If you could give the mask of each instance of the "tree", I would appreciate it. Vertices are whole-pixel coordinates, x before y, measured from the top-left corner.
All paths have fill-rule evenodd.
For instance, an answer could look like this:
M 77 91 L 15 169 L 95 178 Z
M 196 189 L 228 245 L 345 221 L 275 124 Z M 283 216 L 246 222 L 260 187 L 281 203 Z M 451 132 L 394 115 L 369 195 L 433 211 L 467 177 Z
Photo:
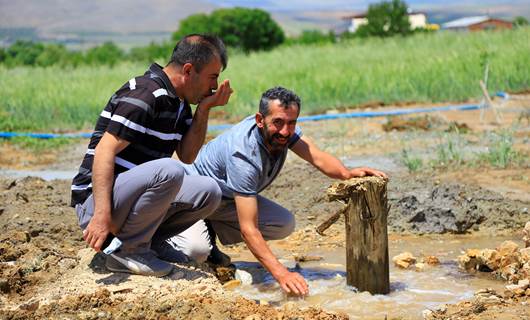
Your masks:
M 86 62 L 90 64 L 102 64 L 115 65 L 118 61 L 122 60 L 124 56 L 124 52 L 112 42 L 105 42 L 103 45 L 92 48 L 87 51 L 86 56 Z
M 273 20 L 268 12 L 258 9 L 252 9 L 236 7 L 236 8 L 214 10 L 210 16 L 199 14 L 193 15 L 181 21 L 179 28 L 173 35 L 173 39 L 176 40 L 187 34 L 196 33 L 205 33 L 217 35 L 224 41 L 227 46 L 239 48 L 245 51 L 265 50 L 270 49 L 280 44 L 285 40 L 285 36 L 282 30 L 277 23 Z
M 513 25 L 516 27 L 526 26 L 530 23 L 529 22 L 525 17 L 521 16 L 517 16 L 513 21 Z
M 201 13 L 197 14 L 191 15 L 181 21 L 180 20 L 179 29 L 173 33 L 172 38 L 175 41 L 177 41 L 186 35 L 190 34 L 199 33 L 212 33 L 211 19 L 208 15 Z
M 18 40 L 6 50 L 6 63 L 9 65 L 27 65 L 34 66 L 38 57 L 44 50 L 44 45 L 40 43 L 36 43 L 29 41 Z
M 364 25 L 360 26 L 356 33 L 360 36 L 372 36 L 387 37 L 397 35 L 408 35 L 412 32 L 407 12 L 408 12 L 407 4 L 403 1 L 399 0 L 393 0 L 390 2 L 382 2 L 370 5 L 366 17 L 368 22 Z

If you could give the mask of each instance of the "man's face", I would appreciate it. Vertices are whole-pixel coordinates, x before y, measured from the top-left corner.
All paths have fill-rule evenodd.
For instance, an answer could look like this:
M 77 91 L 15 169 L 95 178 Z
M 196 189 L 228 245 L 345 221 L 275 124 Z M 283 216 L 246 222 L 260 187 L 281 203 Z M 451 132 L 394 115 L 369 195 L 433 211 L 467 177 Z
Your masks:
M 271 153 L 278 153 L 283 151 L 288 145 L 289 140 L 295 132 L 299 109 L 297 105 L 293 104 L 286 108 L 282 106 L 279 99 L 269 101 L 269 113 L 265 118 L 259 113 L 257 113 L 256 118 L 257 125 L 261 131 L 266 145 Z
M 202 99 L 213 94 L 213 90 L 216 90 L 218 87 L 218 79 L 222 69 L 222 65 L 218 57 L 213 57 L 211 61 L 202 68 L 200 72 L 196 71 L 195 67 L 191 68 L 189 76 L 189 85 L 186 98 L 189 103 L 194 104 L 199 104 Z

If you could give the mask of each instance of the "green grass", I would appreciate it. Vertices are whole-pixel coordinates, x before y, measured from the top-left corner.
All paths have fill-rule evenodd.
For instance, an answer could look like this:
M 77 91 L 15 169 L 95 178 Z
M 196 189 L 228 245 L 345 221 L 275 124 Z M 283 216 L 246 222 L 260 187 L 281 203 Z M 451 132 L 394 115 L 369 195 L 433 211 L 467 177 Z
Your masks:
M 489 163 L 491 166 L 499 168 L 505 168 L 514 163 L 523 162 L 524 155 L 514 150 L 513 145 L 513 132 L 505 130 L 498 133 L 490 133 L 489 137 L 490 143 L 487 152 L 478 155 L 481 161 Z
M 469 33 L 440 32 L 436 34 L 420 34 L 407 38 L 351 40 L 336 44 L 312 46 L 284 46 L 268 52 L 253 53 L 248 55 L 238 53 L 230 56 L 229 65 L 221 78 L 229 78 L 235 92 L 228 105 L 224 108 L 230 120 L 236 120 L 256 111 L 261 92 L 273 86 L 281 85 L 294 90 L 302 97 L 302 114 L 318 113 L 333 108 L 350 107 L 364 102 L 377 100 L 387 103 L 402 101 L 414 101 L 426 103 L 448 101 L 463 101 L 481 96 L 478 80 L 482 78 L 484 61 L 487 56 L 490 69 L 489 88 L 492 93 L 498 90 L 516 91 L 530 88 L 530 28 L 522 28 L 514 31 Z M 92 128 L 99 113 L 112 93 L 132 77 L 143 73 L 147 65 L 125 63 L 114 67 L 81 67 L 69 70 L 54 68 L 22 68 L 7 69 L 0 66 L 0 131 L 52 131 L 57 132 Z

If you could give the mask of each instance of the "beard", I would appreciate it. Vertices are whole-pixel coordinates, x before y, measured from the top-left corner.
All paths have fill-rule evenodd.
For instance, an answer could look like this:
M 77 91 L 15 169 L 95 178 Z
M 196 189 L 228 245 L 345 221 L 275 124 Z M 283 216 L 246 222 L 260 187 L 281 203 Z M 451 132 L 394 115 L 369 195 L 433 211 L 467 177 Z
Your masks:
M 269 133 L 267 125 L 266 124 L 262 130 L 261 128 L 261 132 L 265 142 L 270 148 L 270 152 L 275 155 L 276 155 L 284 151 L 288 146 L 288 140 L 290 137 L 290 135 L 286 136 L 282 135 L 278 133 L 270 134 Z M 287 142 L 283 143 L 281 143 L 276 139 L 283 138 Z

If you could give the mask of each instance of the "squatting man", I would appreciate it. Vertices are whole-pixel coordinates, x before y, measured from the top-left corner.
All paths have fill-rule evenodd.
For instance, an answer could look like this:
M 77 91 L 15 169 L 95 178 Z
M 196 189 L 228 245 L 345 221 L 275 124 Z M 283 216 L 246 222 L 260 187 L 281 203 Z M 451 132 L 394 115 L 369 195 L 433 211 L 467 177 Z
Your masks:
M 167 261 L 178 257 L 165 257 L 165 240 L 187 229 L 201 219 L 205 218 L 217 208 L 221 199 L 221 193 L 216 182 L 208 177 L 186 175 L 181 163 L 192 163 L 204 142 L 210 108 L 226 105 L 232 92 L 228 79 L 218 85 L 218 77 L 227 64 L 227 54 L 223 42 L 217 37 L 196 34 L 184 37 L 176 44 L 169 62 L 165 67 L 153 63 L 144 75 L 132 78 L 113 94 L 98 119 L 78 174 L 73 178 L 71 206 L 75 207 L 84 240 L 98 252 L 111 234 L 121 241 L 121 247 L 106 256 L 105 266 L 112 271 L 163 277 L 173 271 L 173 265 Z M 193 114 L 189 104 L 197 104 L 196 110 Z M 180 162 L 171 158 L 174 152 L 179 156 Z
M 300 98 L 290 90 L 280 87 L 275 87 L 264 92 L 259 103 L 259 110 L 256 114 L 245 119 L 227 131 L 203 146 L 192 165 L 184 165 L 187 175 L 193 176 L 198 175 L 211 177 L 219 184 L 223 197 L 220 207 L 204 220 L 199 221 L 187 230 L 165 242 L 176 252 L 182 253 L 188 258 L 199 260 L 208 259 L 212 262 L 223 265 L 230 264 L 230 258 L 219 250 L 215 244 L 216 234 L 222 244 L 232 244 L 244 241 L 257 260 L 270 272 L 285 292 L 300 295 L 308 295 L 308 285 L 299 273 L 289 271 L 274 255 L 265 240 L 283 239 L 293 232 L 295 225 L 294 215 L 286 209 L 271 200 L 259 195 L 277 176 L 283 165 L 289 149 L 329 177 L 344 180 L 355 177 L 372 176 L 387 178 L 386 174 L 380 171 L 365 167 L 349 169 L 337 158 L 319 149 L 310 138 L 303 136 L 301 130 L 296 124 L 301 108 Z M 176 258 L 173 262 L 184 262 Z M 183 255 L 173 254 L 177 258 Z

